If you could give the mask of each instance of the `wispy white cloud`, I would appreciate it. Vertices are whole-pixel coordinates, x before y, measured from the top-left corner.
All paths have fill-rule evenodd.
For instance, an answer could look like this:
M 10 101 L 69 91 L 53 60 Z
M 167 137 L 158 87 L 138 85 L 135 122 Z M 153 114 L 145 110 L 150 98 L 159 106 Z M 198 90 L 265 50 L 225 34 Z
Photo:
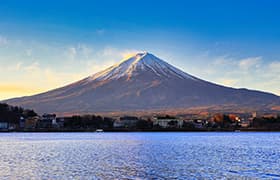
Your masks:
M 99 56 L 108 57 L 116 59 L 119 58 L 125 58 L 130 55 L 133 54 L 138 53 L 136 52 L 141 52 L 141 50 L 133 49 L 120 49 L 108 46 L 106 47 L 102 50 L 100 51 Z
M 65 53 L 67 57 L 71 59 L 75 59 L 75 58 L 77 54 L 77 52 L 76 47 L 70 47 L 70 49 L 69 47 Z
M 261 64 L 262 57 L 251 57 L 247 58 L 239 60 L 238 64 L 239 66 L 239 68 L 246 70 L 248 70 L 250 68 L 259 68 L 260 66 L 260 62 Z
M 80 53 L 80 54 L 86 58 L 89 58 L 92 54 L 94 52 L 92 47 L 90 47 L 85 44 L 81 44 L 79 43 L 77 47 L 77 49 Z
M 229 87 L 234 87 L 238 81 L 237 79 L 225 78 L 221 78 L 218 80 L 222 85 L 231 86 Z
M 22 69 L 28 72 L 29 73 L 34 73 L 32 72 L 40 71 L 39 62 L 34 62 L 31 64 L 23 67 L 21 63 L 21 66 L 20 67 L 24 68 Z
M 3 88 L 0 92 L 0 99 L 5 99 L 18 96 L 29 95 L 45 91 L 59 87 L 76 81 L 93 74 L 110 66 L 116 63 L 129 53 L 136 52 L 136 50 L 126 49 L 119 49 L 108 46 L 102 49 L 96 50 L 91 46 L 81 43 L 71 46 L 60 47 L 62 54 L 57 54 L 61 51 L 52 51 L 56 53 L 49 57 L 34 55 L 33 52 L 38 54 L 43 53 L 40 51 L 45 51 L 49 54 L 52 48 L 43 48 L 39 49 L 36 47 L 29 47 L 22 51 L 23 56 L 19 58 L 17 56 L 14 61 L 12 56 L 8 58 L 13 60 L 8 62 L 6 57 L 0 57 L 0 66 L 1 74 L 5 74 L 9 78 L 0 77 L 1 84 L 4 85 L 6 90 L 14 90 L 5 92 Z M 50 61 L 56 61 L 56 63 L 47 63 Z M 20 86 L 24 88 L 15 88 Z
M 276 73 L 280 72 L 280 65 L 280 61 L 274 61 L 272 62 L 268 65 L 269 71 L 276 72 L 278 72 Z M 280 76 L 280 73 L 278 75 Z
M 225 56 L 213 57 L 203 57 L 208 60 L 203 62 L 206 62 L 202 71 L 199 67 L 193 69 L 193 73 L 198 74 L 201 78 L 227 86 L 239 88 L 245 88 L 261 90 L 274 93 L 279 95 L 280 83 L 280 61 L 275 61 L 271 62 L 267 60 L 260 56 L 252 57 L 240 58 L 236 58 L 226 55 Z
M 225 55 L 221 56 L 213 57 L 213 60 L 210 60 L 209 62 L 214 65 L 217 66 L 215 65 L 220 66 L 227 66 L 234 65 L 235 63 L 233 58 L 232 58 L 228 55 Z M 206 56 L 204 58 L 208 59 L 210 58 Z
M 8 44 L 8 39 L 5 37 L 0 35 L 0 46 L 4 46 Z
M 84 60 L 92 57 L 93 55 L 94 57 L 94 52 L 93 47 L 87 45 L 85 44 L 79 43 L 76 45 L 74 45 L 70 47 L 66 48 L 65 52 L 64 50 L 64 55 L 65 55 L 67 59 L 74 60 L 74 59 L 77 60 Z

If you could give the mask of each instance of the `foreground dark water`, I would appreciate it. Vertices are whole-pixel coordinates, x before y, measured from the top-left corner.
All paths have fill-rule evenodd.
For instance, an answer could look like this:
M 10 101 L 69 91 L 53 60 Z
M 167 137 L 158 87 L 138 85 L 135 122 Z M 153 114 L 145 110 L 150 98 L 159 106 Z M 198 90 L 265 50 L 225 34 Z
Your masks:
M 223 178 L 236 179 L 244 178 L 245 179 L 280 179 L 280 133 L 0 133 L 0 179 L 219 179 Z

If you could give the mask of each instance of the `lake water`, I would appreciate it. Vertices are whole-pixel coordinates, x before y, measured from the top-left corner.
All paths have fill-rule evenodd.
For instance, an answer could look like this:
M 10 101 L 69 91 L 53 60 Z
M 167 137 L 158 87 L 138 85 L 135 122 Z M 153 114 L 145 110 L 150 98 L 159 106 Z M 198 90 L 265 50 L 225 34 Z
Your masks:
M 280 179 L 280 133 L 0 133 L 0 179 L 223 179 L 227 178 L 232 179 Z

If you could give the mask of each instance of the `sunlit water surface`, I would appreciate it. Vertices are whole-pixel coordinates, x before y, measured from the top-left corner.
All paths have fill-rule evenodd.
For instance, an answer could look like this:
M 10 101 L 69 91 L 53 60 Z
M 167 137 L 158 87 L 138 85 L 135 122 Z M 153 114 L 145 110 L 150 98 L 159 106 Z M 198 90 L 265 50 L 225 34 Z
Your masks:
M 0 133 L 0 179 L 222 179 L 226 178 L 233 179 L 280 179 L 280 133 Z

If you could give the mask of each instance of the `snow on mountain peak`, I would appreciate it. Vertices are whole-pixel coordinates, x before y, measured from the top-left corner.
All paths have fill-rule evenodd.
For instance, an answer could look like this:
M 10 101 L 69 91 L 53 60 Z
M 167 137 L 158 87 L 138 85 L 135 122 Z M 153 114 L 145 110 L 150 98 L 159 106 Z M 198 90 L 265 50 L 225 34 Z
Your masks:
M 126 77 L 128 79 L 142 72 L 148 71 L 152 71 L 156 76 L 159 76 L 164 78 L 168 78 L 172 76 L 176 76 L 177 78 L 184 79 L 189 79 L 196 80 L 198 79 L 176 68 L 162 60 L 151 54 L 145 51 L 135 54 L 135 55 L 108 68 L 89 77 L 88 80 L 93 81 L 91 80 L 96 80 L 100 81 L 112 79 L 118 79 L 122 77 Z

